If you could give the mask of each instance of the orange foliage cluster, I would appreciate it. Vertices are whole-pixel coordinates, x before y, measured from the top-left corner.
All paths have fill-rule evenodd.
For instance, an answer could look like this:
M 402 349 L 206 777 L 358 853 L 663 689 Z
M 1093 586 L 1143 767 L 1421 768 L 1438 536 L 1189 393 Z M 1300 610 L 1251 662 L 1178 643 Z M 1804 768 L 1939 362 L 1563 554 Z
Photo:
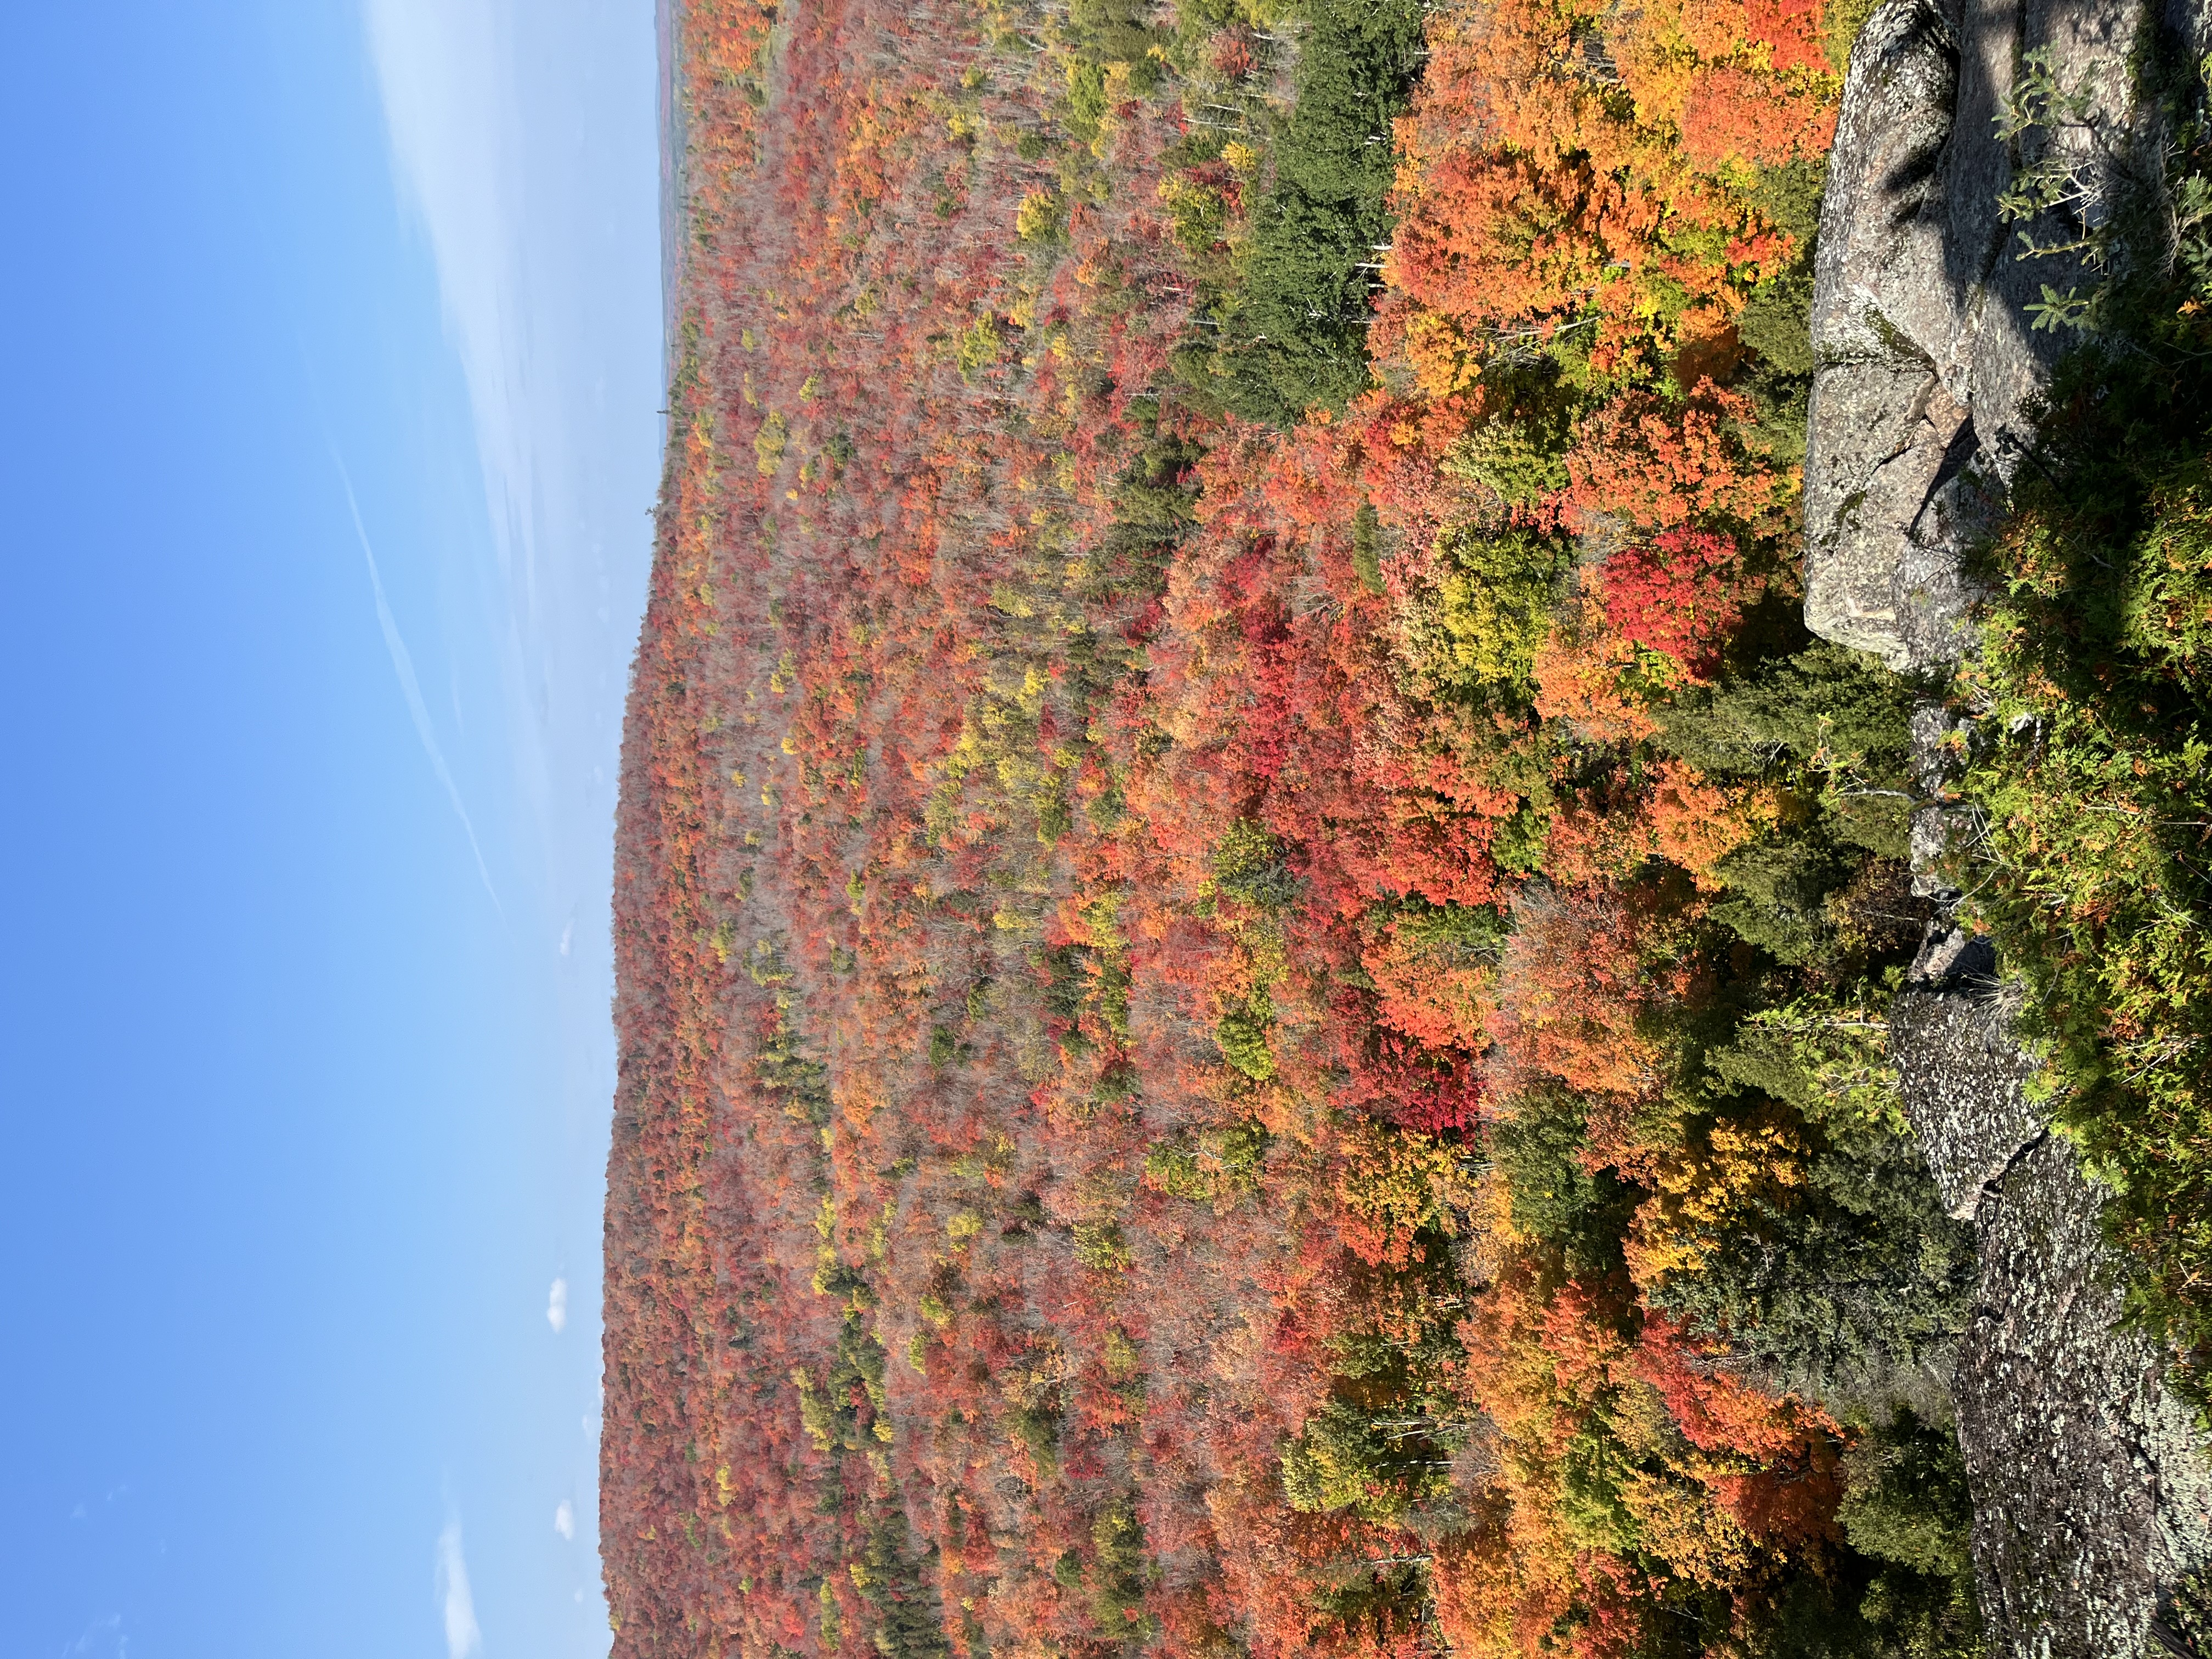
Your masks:
M 1516 1229 L 1508 1179 L 1481 1162 L 1482 1127 L 1559 1085 L 1587 1102 L 1589 1160 L 1648 1194 L 1632 1245 L 1646 1283 L 1678 1261 L 1726 1149 L 1686 1148 L 1662 1103 L 1670 1057 L 1644 1015 L 1701 994 L 1678 940 L 1723 856 L 1773 820 L 1770 801 L 1642 754 L 1660 694 L 1704 673 L 1792 530 L 1797 479 L 1752 439 L 1732 325 L 1750 288 L 1796 252 L 1751 203 L 1753 167 L 1823 150 L 1837 86 L 1804 0 L 1664 0 L 1627 14 L 1580 0 L 1437 9 L 1428 78 L 1400 130 L 1399 225 L 1374 337 L 1381 391 L 1282 434 L 1200 414 L 1167 371 L 1185 294 L 1159 159 L 1188 120 L 1175 86 L 1141 98 L 1109 62 L 1079 145 L 1064 131 L 1087 71 L 1043 12 L 843 0 L 783 9 L 695 0 L 679 9 L 692 229 L 653 592 L 629 714 L 617 906 L 622 1067 L 610 1184 L 603 1531 L 617 1654 L 1310 1652 L 1626 1655 L 1692 1595 L 1741 1614 L 1835 1543 L 1838 1425 L 1735 1376 L 1720 1348 L 1644 1308 L 1629 1275 L 1579 1275 Z M 1510 650 L 1456 560 L 1467 538 L 1574 538 L 1608 555 L 1582 593 Z M 1589 389 L 1558 475 L 1517 485 L 1500 461 L 1523 414 L 1496 371 L 1528 343 L 1574 340 Z M 1670 908 L 1627 899 L 1627 875 L 1671 863 Z M 1251 31 L 1222 36 L 1212 71 L 1252 73 Z
M 1753 165 L 1823 155 L 1832 130 L 1837 82 L 1820 51 L 1816 4 L 1662 3 L 1626 16 L 1594 0 L 1505 0 L 1439 10 L 1431 29 L 1432 56 L 1421 100 L 1400 125 L 1401 221 L 1390 258 L 1389 281 L 1406 302 L 1383 313 L 1425 390 L 1433 398 L 1472 385 L 1498 342 L 1589 326 L 1595 367 L 1663 366 L 1725 336 L 1749 284 L 1788 258 L 1789 242 L 1745 198 Z

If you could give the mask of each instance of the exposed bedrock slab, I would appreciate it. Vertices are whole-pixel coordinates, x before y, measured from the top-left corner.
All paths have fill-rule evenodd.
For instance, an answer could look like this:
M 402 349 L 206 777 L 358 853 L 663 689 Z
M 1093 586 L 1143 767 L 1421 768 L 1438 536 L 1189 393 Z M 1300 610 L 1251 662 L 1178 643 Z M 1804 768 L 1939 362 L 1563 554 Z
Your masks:
M 2028 1101 L 2025 1087 L 2036 1068 L 2011 1036 L 2017 996 L 1980 983 L 1995 960 L 1984 940 L 1968 939 L 1953 953 L 1966 959 L 1963 973 L 1942 984 L 1917 983 L 1897 997 L 1891 1015 L 1892 1056 L 1899 1060 L 1902 1095 L 1946 1211 L 1956 1220 L 1975 1220 L 1985 1194 L 1999 1185 L 2017 1157 L 2044 1133 L 2045 1123 Z
M 2187 1410 L 2165 1385 L 2163 1357 L 2148 1338 L 2123 1326 L 2124 1267 L 2103 1239 L 2100 1189 L 2083 1174 L 2070 1143 L 2050 1127 L 2027 1091 L 2036 1068 L 2011 1036 L 2018 993 L 1990 978 L 1996 959 L 1985 939 L 1936 930 L 1892 1012 L 1891 1044 L 1908 1114 L 1948 1210 L 1976 1223 L 1981 1268 L 1973 1316 L 1959 1348 L 1954 1385 L 1959 1431 L 1976 1507 L 1972 1549 L 1993 1654 L 2014 1659 L 2130 1659 L 2147 1654 L 2191 1652 L 2159 1617 L 2176 1582 L 2212 1559 L 2212 1471 Z
M 2025 1656 L 2128 1656 L 2190 1650 L 2159 1620 L 2166 1593 L 2212 1553 L 2212 1471 L 2195 1438 L 2191 1413 L 2163 1386 L 2161 1355 L 2144 1335 L 2123 1328 L 2122 1267 L 2103 1240 L 2098 1197 L 2063 1136 L 2045 1132 L 2030 1143 L 1982 1196 L 1977 1213 L 1982 1273 L 1978 1302 L 1955 1377 L 1958 1420 L 1977 1511 L 1973 1552 L 1984 1612 L 1999 1653 Z

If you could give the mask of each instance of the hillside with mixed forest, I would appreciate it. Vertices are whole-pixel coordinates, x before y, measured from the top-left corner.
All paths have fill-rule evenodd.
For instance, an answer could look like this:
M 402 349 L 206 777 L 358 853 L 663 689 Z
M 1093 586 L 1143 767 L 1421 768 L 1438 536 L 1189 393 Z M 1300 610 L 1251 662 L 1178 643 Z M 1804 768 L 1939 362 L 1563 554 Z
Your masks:
M 620 1073 L 609 1179 L 600 1534 L 617 1655 L 1809 1656 L 2210 1652 L 2212 1523 L 2186 1480 L 2212 1336 L 2212 1138 L 2197 1091 L 2211 984 L 2205 790 L 2212 246 L 2194 57 L 2140 16 L 2138 40 L 2012 59 L 1976 105 L 1977 23 L 1912 3 L 1808 0 L 673 0 L 665 16 L 672 206 L 669 452 L 626 732 L 615 884 Z M 2112 1308 L 2075 1369 L 2100 1387 L 2119 1328 L 2158 1432 L 2140 1551 L 2094 1563 L 2100 1649 L 2035 1586 L 2079 1516 L 1992 1505 L 2012 1468 L 2087 1467 L 2116 1434 L 2067 1405 L 2044 1440 L 1993 1458 L 1996 1336 L 2046 1371 L 2014 1258 L 2052 1252 L 1995 1200 L 2037 1147 L 2069 1149 L 2057 1181 Z M 1882 98 L 1997 134 L 1984 215 L 2052 256 L 2012 315 L 2028 351 L 2008 433 L 1881 286 L 1920 256 L 1881 244 L 1966 171 L 1949 125 L 1899 161 Z M 1951 540 L 1876 522 L 1914 446 Z M 1990 1101 L 2020 1120 L 1993 1164 L 1957 1149 Z

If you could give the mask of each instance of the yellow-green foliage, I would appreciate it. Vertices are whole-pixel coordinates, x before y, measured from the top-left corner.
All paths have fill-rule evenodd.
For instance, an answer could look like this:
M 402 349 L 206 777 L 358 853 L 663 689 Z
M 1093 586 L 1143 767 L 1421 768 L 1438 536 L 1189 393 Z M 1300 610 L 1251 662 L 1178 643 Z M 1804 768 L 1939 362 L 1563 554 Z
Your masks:
M 780 411 L 771 411 L 764 419 L 753 443 L 758 472 L 763 477 L 772 476 L 780 465 L 788 441 L 789 428 L 785 416 Z
M 2212 471 L 2202 456 L 2203 391 L 2188 374 L 2085 356 L 2073 373 L 2097 376 L 2099 398 L 2054 397 L 2045 469 L 2024 483 L 2022 507 L 1992 556 L 2008 591 L 1987 619 L 1983 652 L 1960 689 L 1987 714 L 1966 787 L 1981 812 L 1978 830 L 1954 838 L 1949 855 L 1972 913 L 1994 931 L 2008 963 L 2027 978 L 2027 1030 L 2044 1044 L 2060 1116 L 2118 1192 L 2107 1217 L 2149 1271 L 2136 1291 L 2137 1308 L 2200 1365 L 2212 1340 L 2212 1097 L 2205 1071 L 2212 1044 L 2212 694 L 2206 645 L 2212 617 Z
M 1147 1151 L 1145 1167 L 1146 1184 L 1173 1196 L 1201 1202 L 1240 1196 L 1256 1188 L 1267 1139 L 1266 1132 L 1258 1124 L 1249 1123 L 1157 1143 Z
M 1016 229 L 1018 236 L 1025 242 L 1046 243 L 1060 240 L 1062 232 L 1062 208 L 1059 198 L 1048 190 L 1036 190 L 1026 194 L 1017 208 Z
M 1466 528 L 1438 538 L 1432 587 L 1409 603 L 1401 625 L 1409 672 L 1431 696 L 1454 689 L 1526 684 L 1537 651 L 1549 630 L 1565 555 L 1550 541 L 1516 531 L 1493 534 Z

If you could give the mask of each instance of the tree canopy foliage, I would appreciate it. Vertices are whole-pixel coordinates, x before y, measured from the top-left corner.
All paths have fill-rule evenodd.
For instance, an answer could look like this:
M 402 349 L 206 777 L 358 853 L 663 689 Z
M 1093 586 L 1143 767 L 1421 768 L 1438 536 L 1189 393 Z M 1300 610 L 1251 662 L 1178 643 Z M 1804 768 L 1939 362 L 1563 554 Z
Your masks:
M 1918 931 L 1900 840 L 1906 695 L 1892 678 L 1807 637 L 1795 614 L 1803 286 L 1839 43 L 1802 0 L 1498 0 L 1482 6 L 1202 0 L 1183 7 L 691 0 L 678 10 L 690 230 L 653 591 L 628 716 L 617 910 L 622 1071 L 610 1181 L 603 1534 L 618 1654 L 1969 1654 L 1975 1647 L 1955 1450 L 1926 1379 L 1964 1320 L 1966 1251 L 1902 1129 L 1880 1011 Z

